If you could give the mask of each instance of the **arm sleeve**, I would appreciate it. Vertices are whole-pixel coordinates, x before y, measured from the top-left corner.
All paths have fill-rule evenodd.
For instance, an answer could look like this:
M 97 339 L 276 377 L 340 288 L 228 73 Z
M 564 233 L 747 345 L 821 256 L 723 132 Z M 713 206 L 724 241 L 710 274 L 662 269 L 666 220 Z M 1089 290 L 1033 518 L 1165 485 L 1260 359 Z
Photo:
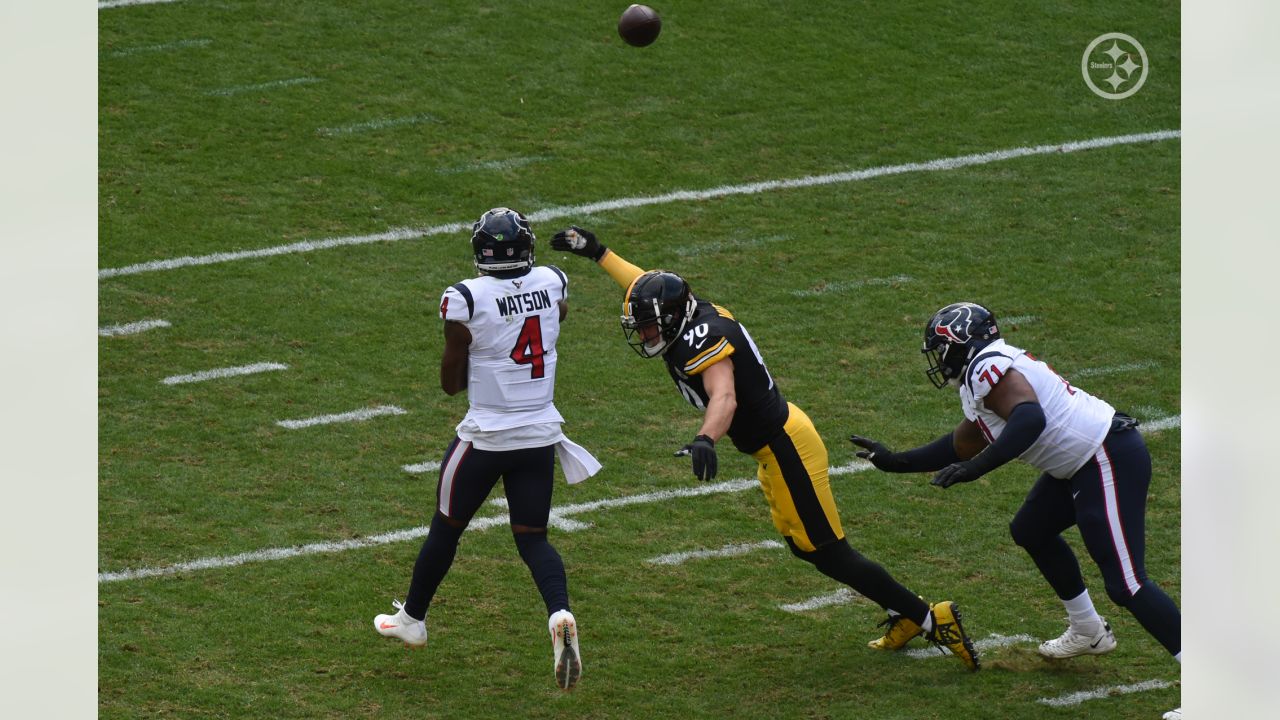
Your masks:
M 1027 401 L 1015 406 L 1006 421 L 1005 427 L 998 438 L 989 446 L 969 461 L 973 468 L 984 474 L 1016 458 L 1033 445 L 1045 428 L 1046 421 L 1043 409 L 1039 403 Z
M 599 262 L 600 266 L 607 271 L 618 284 L 625 288 L 629 288 L 633 281 L 645 272 L 642 269 L 628 262 L 611 250 L 607 250 Z
M 896 454 L 904 464 L 901 472 L 934 472 L 961 460 L 954 446 L 953 433 L 947 433 L 929 444 Z

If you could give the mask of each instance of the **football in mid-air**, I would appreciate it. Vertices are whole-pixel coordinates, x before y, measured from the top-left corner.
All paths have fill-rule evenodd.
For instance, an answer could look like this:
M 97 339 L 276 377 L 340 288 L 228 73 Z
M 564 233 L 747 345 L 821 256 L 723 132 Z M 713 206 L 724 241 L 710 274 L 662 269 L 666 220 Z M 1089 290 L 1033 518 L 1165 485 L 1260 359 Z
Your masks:
M 618 22 L 618 32 L 622 39 L 630 45 L 638 47 L 648 46 L 656 40 L 661 30 L 662 22 L 656 11 L 646 5 L 632 4 L 621 15 Z

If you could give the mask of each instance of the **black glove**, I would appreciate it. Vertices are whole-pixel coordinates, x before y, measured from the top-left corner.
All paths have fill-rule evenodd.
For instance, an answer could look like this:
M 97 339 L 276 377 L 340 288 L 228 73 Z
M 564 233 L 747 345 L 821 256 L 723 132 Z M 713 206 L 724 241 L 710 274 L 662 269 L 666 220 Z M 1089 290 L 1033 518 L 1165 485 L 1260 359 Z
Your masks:
M 713 479 L 717 473 L 718 465 L 716 452 L 714 446 L 715 441 L 705 435 L 697 435 L 694 440 L 676 452 L 674 456 L 682 456 L 691 455 L 693 472 L 696 478 L 702 481 L 707 481 Z
M 974 481 L 983 474 L 968 461 L 963 461 L 949 465 L 936 473 L 930 484 L 946 489 L 957 483 Z
M 606 249 L 597 239 L 593 233 L 576 226 L 572 226 L 555 234 L 551 241 L 551 247 L 556 250 L 568 252 L 597 261 L 602 257 Z
M 849 439 L 854 445 L 865 449 L 856 451 L 856 456 L 870 461 L 877 469 L 887 472 L 909 472 L 906 461 L 880 443 L 871 439 L 856 435 L 850 435 Z

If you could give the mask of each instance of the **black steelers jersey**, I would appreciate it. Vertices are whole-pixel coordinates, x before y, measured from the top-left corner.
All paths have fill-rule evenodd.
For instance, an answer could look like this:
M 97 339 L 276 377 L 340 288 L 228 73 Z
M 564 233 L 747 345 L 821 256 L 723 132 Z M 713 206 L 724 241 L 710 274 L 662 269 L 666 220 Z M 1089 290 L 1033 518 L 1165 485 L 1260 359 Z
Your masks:
M 728 361 L 733 363 L 734 379 L 737 406 L 727 434 L 739 451 L 749 454 L 759 450 L 780 432 L 788 418 L 787 404 L 770 375 L 758 349 L 745 328 L 725 309 L 706 301 L 699 300 L 683 334 L 675 339 L 663 356 L 670 374 L 681 394 L 694 406 L 705 411 L 709 399 L 700 373 L 717 362 Z

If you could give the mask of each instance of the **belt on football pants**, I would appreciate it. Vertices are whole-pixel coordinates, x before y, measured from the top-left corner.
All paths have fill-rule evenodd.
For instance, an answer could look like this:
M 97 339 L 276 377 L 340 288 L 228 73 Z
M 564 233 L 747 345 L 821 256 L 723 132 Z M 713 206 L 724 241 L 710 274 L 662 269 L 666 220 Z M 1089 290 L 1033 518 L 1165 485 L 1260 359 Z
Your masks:
M 1140 423 L 1137 419 L 1127 414 L 1116 412 L 1111 421 L 1110 433 L 1115 433 L 1127 431 L 1137 428 Z

